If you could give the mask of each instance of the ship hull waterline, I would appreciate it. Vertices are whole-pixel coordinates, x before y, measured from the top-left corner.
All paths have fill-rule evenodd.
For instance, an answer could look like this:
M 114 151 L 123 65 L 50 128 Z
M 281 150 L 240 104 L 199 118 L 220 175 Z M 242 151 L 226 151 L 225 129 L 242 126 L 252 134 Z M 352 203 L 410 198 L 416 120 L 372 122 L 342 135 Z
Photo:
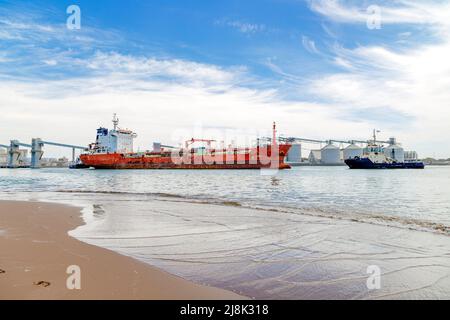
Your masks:
M 85 154 L 80 156 L 80 160 L 85 166 L 97 169 L 151 169 L 155 170 L 168 169 L 195 169 L 206 170 L 217 169 L 215 170 L 225 169 L 229 170 L 234 169 L 240 170 L 251 169 L 290 169 L 291 167 L 284 162 L 285 157 L 290 148 L 290 145 L 279 145 L 279 156 L 274 159 L 270 159 L 271 150 L 265 150 L 270 155 L 264 159 L 267 161 L 260 161 L 258 156 L 259 152 L 234 155 L 230 160 L 224 157 L 198 156 L 193 156 L 187 159 L 179 157 L 162 156 L 159 154 L 150 153 L 139 156 L 135 154 L 122 154 L 118 153 L 100 154 Z
M 415 162 L 393 163 L 375 163 L 367 159 L 348 159 L 344 161 L 350 169 L 424 169 L 425 167 L 422 162 Z

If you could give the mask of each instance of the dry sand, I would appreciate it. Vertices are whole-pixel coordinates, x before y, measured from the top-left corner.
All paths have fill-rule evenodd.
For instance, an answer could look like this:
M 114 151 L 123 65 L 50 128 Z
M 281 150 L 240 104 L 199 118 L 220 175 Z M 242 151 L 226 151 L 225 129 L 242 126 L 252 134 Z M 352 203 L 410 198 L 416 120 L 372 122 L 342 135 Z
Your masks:
M 240 299 L 245 298 L 234 293 L 219 289 L 195 284 L 167 273 L 136 260 L 105 249 L 83 243 L 69 236 L 67 232 L 83 224 L 79 208 L 61 205 L 36 202 L 24 202 L 0 201 L 0 299 Z M 78 265 L 81 270 L 81 290 L 68 290 L 66 284 L 67 279 L 70 275 L 65 272 L 70 265 Z

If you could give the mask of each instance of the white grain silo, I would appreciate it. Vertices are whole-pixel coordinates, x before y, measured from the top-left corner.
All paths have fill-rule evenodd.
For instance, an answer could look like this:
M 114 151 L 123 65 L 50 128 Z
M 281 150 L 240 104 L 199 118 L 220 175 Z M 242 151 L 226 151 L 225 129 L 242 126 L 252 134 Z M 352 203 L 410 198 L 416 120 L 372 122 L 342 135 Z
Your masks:
M 363 154 L 363 148 L 355 144 L 351 144 L 343 150 L 343 160 L 352 159 L 356 157 L 361 157 Z
M 418 160 L 418 155 L 416 151 L 405 151 L 404 154 L 405 161 L 414 161 Z
M 385 148 L 385 155 L 390 158 L 397 160 L 399 162 L 404 162 L 405 158 L 404 154 L 404 150 L 397 142 L 395 138 L 390 138 L 389 141 L 389 146 Z
M 292 144 L 292 145 L 287 155 L 286 161 L 288 162 L 297 163 L 301 162 L 301 144 Z
M 327 165 L 332 165 L 341 163 L 340 156 L 340 151 L 339 147 L 336 146 L 331 143 L 330 143 L 321 149 L 321 163 Z

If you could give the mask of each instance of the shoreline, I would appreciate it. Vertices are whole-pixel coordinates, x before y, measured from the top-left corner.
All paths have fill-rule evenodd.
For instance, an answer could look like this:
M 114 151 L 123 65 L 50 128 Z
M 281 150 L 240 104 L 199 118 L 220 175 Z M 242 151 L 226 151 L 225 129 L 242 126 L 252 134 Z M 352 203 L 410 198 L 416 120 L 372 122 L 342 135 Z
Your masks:
M 18 201 L 6 201 L 0 200 L 0 288 L 0 299 L 61 299 L 65 300 L 76 299 L 114 299 L 195 300 L 210 299 L 214 300 L 249 299 L 235 293 L 221 289 L 197 284 L 173 275 L 140 261 L 103 248 L 85 243 L 70 236 L 68 232 L 84 224 L 80 208 L 53 203 Z M 74 265 L 80 267 L 80 279 L 81 289 L 68 290 L 66 283 L 71 275 L 67 273 L 67 268 Z

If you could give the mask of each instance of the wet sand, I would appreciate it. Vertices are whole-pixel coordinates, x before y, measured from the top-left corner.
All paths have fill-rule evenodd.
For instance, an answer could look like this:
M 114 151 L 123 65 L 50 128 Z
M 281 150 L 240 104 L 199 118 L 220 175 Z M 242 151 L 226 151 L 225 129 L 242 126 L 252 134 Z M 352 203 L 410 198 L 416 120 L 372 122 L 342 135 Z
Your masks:
M 129 257 L 118 254 L 112 251 L 84 243 L 69 236 L 68 231 L 84 224 L 78 208 L 63 205 L 33 202 L 0 201 L 0 299 L 240 299 L 245 298 L 232 292 L 193 283 L 165 272 Z M 81 289 L 68 290 L 66 283 L 68 277 L 67 268 L 72 265 L 80 266 L 81 273 Z
M 125 254 L 189 280 L 241 293 L 246 296 L 259 299 L 450 299 L 450 236 L 427 231 L 410 230 L 408 224 L 400 227 L 368 223 L 346 219 L 322 217 L 296 211 L 290 213 L 277 210 L 261 210 L 236 206 L 176 201 L 172 198 L 135 197 L 103 194 L 71 194 L 70 197 L 92 203 L 92 210 L 87 210 L 83 217 L 89 223 L 69 233 L 82 241 Z M 367 283 L 371 278 L 374 266 L 379 269 L 381 282 L 379 288 L 368 287 Z

